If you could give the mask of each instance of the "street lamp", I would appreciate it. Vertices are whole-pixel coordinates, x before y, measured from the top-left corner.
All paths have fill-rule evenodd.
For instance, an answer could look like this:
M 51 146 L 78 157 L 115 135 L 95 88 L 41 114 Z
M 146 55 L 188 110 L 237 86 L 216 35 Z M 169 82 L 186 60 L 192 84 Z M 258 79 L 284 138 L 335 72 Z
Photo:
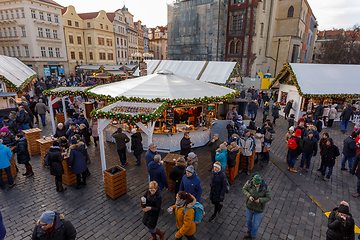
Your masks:
M 143 53 L 143 57 L 145 58 L 146 61 L 148 59 L 150 54 L 148 53 Z
M 152 60 L 154 58 L 154 54 L 150 53 L 149 56 L 150 59 Z

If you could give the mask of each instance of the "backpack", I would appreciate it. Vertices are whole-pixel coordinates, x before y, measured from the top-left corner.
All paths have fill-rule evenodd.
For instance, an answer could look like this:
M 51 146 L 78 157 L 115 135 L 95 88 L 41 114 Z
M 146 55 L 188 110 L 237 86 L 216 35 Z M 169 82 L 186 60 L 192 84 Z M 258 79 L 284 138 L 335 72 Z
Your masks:
M 275 132 L 272 128 L 271 130 L 266 129 L 264 136 L 264 137 L 272 142 L 275 138 Z
M 295 137 L 291 137 L 288 141 L 288 145 L 290 149 L 295 150 L 298 146 L 297 141 L 296 143 L 296 138 Z
M 48 154 L 46 154 L 44 158 L 44 165 L 46 166 L 50 166 L 50 160 L 48 156 Z
M 200 223 L 202 219 L 205 215 L 205 211 L 204 208 L 202 204 L 198 202 L 196 202 L 194 206 L 190 208 L 193 208 L 195 212 L 194 215 L 193 223 L 194 221 L 196 225 L 197 224 Z M 186 212 L 189 208 L 186 207 L 184 211 L 184 216 Z

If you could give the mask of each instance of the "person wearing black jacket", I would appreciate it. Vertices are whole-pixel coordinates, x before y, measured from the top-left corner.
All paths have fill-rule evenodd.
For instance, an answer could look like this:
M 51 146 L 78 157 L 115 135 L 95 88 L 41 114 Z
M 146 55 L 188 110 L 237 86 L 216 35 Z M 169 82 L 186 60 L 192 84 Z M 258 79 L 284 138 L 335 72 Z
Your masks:
M 29 123 L 30 125 L 30 116 L 28 112 L 26 111 L 25 110 L 23 106 L 19 106 L 18 110 L 19 110 L 17 114 L 16 115 L 16 121 L 19 125 L 19 126 L 22 130 L 26 130 L 30 128 Z
M 345 133 L 347 128 L 348 123 L 350 119 L 354 119 L 354 116 L 353 109 L 352 109 L 350 104 L 348 104 L 346 108 L 342 111 L 340 118 L 341 120 L 342 132 Z
M 353 132 L 349 137 L 345 138 L 345 139 L 343 143 L 343 158 L 341 164 L 341 170 L 347 170 L 346 166 L 345 168 L 346 162 L 347 160 L 348 162 L 349 168 L 349 172 L 351 172 L 353 167 L 353 163 L 356 155 L 356 151 L 358 148 L 357 144 L 356 144 L 355 140 L 357 136 L 356 132 Z
M 229 173 L 230 177 L 229 180 L 229 184 L 232 185 L 234 180 L 234 172 L 236 164 L 236 158 L 239 152 L 239 148 L 236 142 L 231 142 L 230 145 L 227 146 L 228 150 L 228 158 L 227 165 L 229 169 Z
M 35 107 L 38 102 L 33 98 L 35 97 L 31 97 L 30 103 L 29 107 L 34 116 L 36 120 L 35 124 L 39 124 L 39 121 L 38 114 L 35 110 Z
M 291 110 L 293 107 L 293 105 L 292 107 L 294 101 L 293 100 L 289 100 L 286 105 L 284 109 L 285 116 L 285 120 L 287 119 L 289 115 Z
M 324 108 L 321 103 L 320 103 L 318 107 L 316 108 L 314 113 L 315 119 L 315 123 L 316 123 L 318 118 L 321 117 L 322 117 L 324 110 Z
M 61 150 L 59 146 L 59 142 L 55 141 L 54 141 L 52 146 L 46 154 L 50 164 L 50 174 L 54 176 L 55 176 L 56 190 L 56 191 L 61 192 L 65 191 L 68 188 L 64 188 L 62 184 L 62 175 L 64 174 L 63 165 L 62 167 L 63 155 L 61 154 Z
M 190 139 L 190 133 L 185 131 L 184 136 L 181 140 L 180 143 L 181 150 L 180 151 L 180 155 L 184 155 L 185 156 L 185 160 L 187 160 L 188 153 L 189 154 L 191 151 L 191 146 L 195 145 L 194 144 Z
M 137 160 L 137 165 L 141 165 L 141 155 L 143 151 L 143 149 L 142 138 L 141 133 L 136 131 L 136 128 L 134 128 L 132 129 L 131 142 L 131 150 L 133 150 L 134 155 Z
M 4 116 L 3 121 L 0 125 L 2 127 L 7 127 L 10 132 L 14 134 L 18 133 L 17 132 L 17 126 L 16 122 L 10 119 L 9 118 L 8 116 Z
M 26 172 L 22 174 L 27 177 L 30 177 L 34 175 L 31 164 L 29 163 L 30 159 L 30 154 L 29 154 L 27 141 L 23 134 L 22 133 L 18 133 L 15 137 L 16 143 L 16 147 L 13 151 L 17 153 L 17 160 L 19 164 L 25 164 L 26 170 Z
M 305 159 L 307 160 L 306 165 L 306 170 L 308 173 L 311 162 L 311 160 L 312 156 L 316 156 L 317 152 L 317 140 L 313 137 L 313 133 L 312 131 L 308 131 L 308 135 L 303 141 L 302 157 L 300 167 L 301 170 L 303 170 Z
M 175 199 L 176 197 L 176 196 L 179 191 L 181 181 L 186 172 L 186 168 L 187 164 L 184 158 L 182 156 L 175 161 L 175 165 L 170 172 L 169 177 L 171 180 L 175 182 Z
M 141 205 L 143 209 L 144 215 L 142 221 L 143 224 L 147 227 L 149 232 L 151 233 L 152 237 L 153 240 L 157 239 L 157 235 L 159 235 L 160 239 L 161 240 L 165 239 L 164 238 L 164 231 L 161 231 L 157 228 L 156 227 L 159 215 L 161 208 L 162 197 L 159 191 L 158 185 L 156 181 L 153 181 L 149 183 L 149 188 L 141 198 Z
M 356 153 L 358 154 L 356 155 L 352 170 L 351 171 L 351 175 L 352 173 L 354 176 L 355 172 L 358 180 L 357 181 L 357 193 L 353 194 L 353 197 L 360 197 L 360 153 Z
M 57 138 L 61 138 L 59 137 L 65 136 L 66 138 L 66 133 L 67 131 L 64 126 L 63 123 L 59 123 L 57 126 L 54 137 Z
M 322 159 L 323 167 L 321 172 L 318 176 L 323 178 L 324 181 L 329 181 L 333 170 L 333 166 L 335 165 L 335 161 L 336 157 L 340 155 L 340 153 L 338 147 L 333 144 L 333 142 L 332 138 L 328 138 L 322 148 L 321 161 Z M 327 176 L 325 178 L 326 169 L 329 168 Z
M 304 122 L 301 121 L 301 123 L 300 121 L 298 125 L 295 129 L 295 131 L 299 129 L 301 130 L 301 139 L 304 139 L 306 131 L 306 128 L 304 126 Z
M 293 149 L 291 148 L 289 143 L 289 149 L 288 154 L 289 152 L 288 166 L 288 170 L 295 173 L 297 172 L 294 167 L 296 161 L 299 155 L 301 154 L 303 146 L 303 142 L 301 138 L 301 130 L 299 129 L 298 128 L 295 132 L 295 137 L 291 137 L 288 142 L 288 143 L 293 139 L 295 139 L 297 147 Z
M 7 127 L 2 127 L 0 131 L 0 139 L 4 140 L 3 141 L 3 145 L 7 146 L 8 147 L 14 146 L 16 144 L 15 137 L 12 133 L 8 131 Z
M 349 212 L 349 205 L 346 201 L 342 201 L 339 207 L 334 208 L 332 212 L 330 213 L 328 221 L 328 229 L 326 233 L 326 240 L 345 240 L 343 239 L 351 240 L 355 240 L 355 231 L 354 233 L 355 224 L 354 220 Z
M 227 187 L 227 181 L 225 173 L 225 170 L 218 161 L 214 163 L 213 167 L 211 180 L 210 184 L 211 188 L 210 193 L 210 199 L 212 203 L 213 205 L 214 203 L 214 212 L 212 216 L 210 217 L 209 222 L 211 222 L 215 219 L 217 214 L 221 211 L 223 205 L 221 204 L 224 200 L 225 195 Z

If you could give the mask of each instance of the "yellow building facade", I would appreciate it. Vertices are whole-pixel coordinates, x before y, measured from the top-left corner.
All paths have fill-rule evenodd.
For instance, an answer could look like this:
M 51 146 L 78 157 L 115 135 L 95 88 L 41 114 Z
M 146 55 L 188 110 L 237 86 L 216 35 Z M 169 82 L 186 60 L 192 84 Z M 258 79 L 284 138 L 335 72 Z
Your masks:
M 75 74 L 77 65 L 116 65 L 115 45 L 113 25 L 109 20 L 105 11 L 102 10 L 98 12 L 82 13 L 77 13 L 74 7 L 70 5 L 62 10 L 64 31 L 70 72 Z

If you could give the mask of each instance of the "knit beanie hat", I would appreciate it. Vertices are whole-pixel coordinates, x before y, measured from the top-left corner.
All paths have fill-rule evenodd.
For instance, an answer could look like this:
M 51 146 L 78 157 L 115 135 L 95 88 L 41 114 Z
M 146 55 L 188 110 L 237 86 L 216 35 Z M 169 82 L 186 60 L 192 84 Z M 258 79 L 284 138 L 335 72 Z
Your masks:
M 43 213 L 40 218 L 40 222 L 44 223 L 49 224 L 53 223 L 55 218 L 55 212 L 53 211 L 47 211 Z
M 188 155 L 188 157 L 191 157 L 189 158 L 194 159 L 196 156 L 194 152 L 190 152 Z
M 295 132 L 295 136 L 297 137 L 301 137 L 301 130 L 299 129 L 298 128 Z
M 1 132 L 6 132 L 7 134 L 8 130 L 7 127 L 2 127 L 0 131 Z
M 195 172 L 194 167 L 191 165 L 187 167 L 186 170 L 188 172 L 192 174 Z
M 341 204 L 337 211 L 340 213 L 343 213 L 349 215 L 349 207 L 342 204 Z
M 253 179 L 253 183 L 256 185 L 261 184 L 262 179 L 261 178 L 258 174 L 254 176 Z
M 59 146 L 59 142 L 58 141 L 54 141 L 53 144 L 53 146 Z
M 223 143 L 222 144 L 221 143 L 219 147 L 220 149 L 221 150 L 225 150 L 226 149 L 226 145 L 227 144 Z

